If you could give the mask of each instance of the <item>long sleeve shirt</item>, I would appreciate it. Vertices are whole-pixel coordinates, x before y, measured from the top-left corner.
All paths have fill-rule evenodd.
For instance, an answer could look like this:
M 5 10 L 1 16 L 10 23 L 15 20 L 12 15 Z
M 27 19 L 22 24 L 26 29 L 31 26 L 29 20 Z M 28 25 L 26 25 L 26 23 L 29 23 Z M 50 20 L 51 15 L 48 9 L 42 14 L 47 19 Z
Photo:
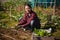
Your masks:
M 21 23 L 19 24 L 24 26 L 24 27 L 30 24 L 31 20 L 33 20 L 37 19 L 37 17 L 36 13 L 32 11 L 29 15 L 29 13 L 25 13 L 24 17 L 22 19 L 19 23 Z

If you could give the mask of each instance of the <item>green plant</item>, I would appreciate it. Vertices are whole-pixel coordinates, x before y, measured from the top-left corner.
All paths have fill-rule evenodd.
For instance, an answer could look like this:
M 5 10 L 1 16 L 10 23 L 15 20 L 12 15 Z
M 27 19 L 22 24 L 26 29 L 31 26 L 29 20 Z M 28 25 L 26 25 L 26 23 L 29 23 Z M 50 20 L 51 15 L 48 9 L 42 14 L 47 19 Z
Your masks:
M 35 34 L 36 32 L 37 36 L 42 36 L 40 37 L 45 36 L 50 36 L 51 34 L 46 32 L 44 29 L 36 29 L 35 27 L 34 32 Z
M 59 16 L 55 15 L 53 16 L 52 17 L 52 22 L 54 22 L 54 24 L 56 27 L 56 28 L 60 29 L 60 20 Z
M 19 21 L 19 18 L 23 17 L 23 11 L 18 12 L 14 11 L 12 11 L 12 15 L 11 16 L 13 20 Z

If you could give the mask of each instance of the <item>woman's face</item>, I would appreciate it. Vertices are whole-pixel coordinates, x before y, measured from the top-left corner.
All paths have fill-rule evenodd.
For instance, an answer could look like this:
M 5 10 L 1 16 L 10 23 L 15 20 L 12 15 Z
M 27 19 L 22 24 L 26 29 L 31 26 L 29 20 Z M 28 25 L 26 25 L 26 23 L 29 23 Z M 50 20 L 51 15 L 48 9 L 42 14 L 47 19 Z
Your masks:
M 28 14 L 29 13 L 31 12 L 31 8 L 29 6 L 25 6 L 25 10 Z

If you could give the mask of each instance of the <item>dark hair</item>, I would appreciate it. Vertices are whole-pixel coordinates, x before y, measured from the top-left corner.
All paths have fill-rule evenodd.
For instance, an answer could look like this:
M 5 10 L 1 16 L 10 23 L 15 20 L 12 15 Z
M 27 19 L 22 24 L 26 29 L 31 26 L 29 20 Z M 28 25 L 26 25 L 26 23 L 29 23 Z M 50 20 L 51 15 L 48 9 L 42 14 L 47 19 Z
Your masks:
M 30 4 L 25 4 L 25 6 L 30 6 L 28 7 L 32 8 Z

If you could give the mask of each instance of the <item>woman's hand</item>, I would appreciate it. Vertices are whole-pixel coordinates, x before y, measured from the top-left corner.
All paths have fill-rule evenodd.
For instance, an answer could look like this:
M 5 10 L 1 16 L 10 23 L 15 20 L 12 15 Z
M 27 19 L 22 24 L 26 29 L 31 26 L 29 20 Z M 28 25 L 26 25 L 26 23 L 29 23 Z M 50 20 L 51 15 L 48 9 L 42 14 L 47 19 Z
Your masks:
M 19 25 L 22 27 L 24 27 L 24 25 Z

